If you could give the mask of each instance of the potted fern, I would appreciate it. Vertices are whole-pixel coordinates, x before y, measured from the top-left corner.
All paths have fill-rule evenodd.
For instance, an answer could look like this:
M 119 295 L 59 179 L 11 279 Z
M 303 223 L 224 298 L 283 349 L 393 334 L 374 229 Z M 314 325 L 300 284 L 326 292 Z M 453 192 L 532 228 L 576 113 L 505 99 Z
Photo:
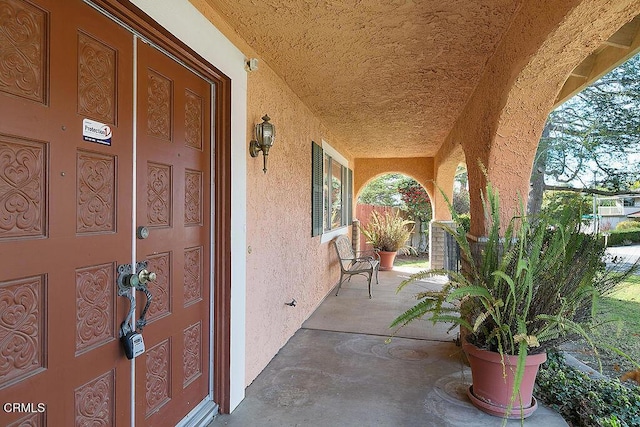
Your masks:
M 578 336 L 583 337 L 598 353 L 588 331 L 598 297 L 609 292 L 635 270 L 635 266 L 623 272 L 607 272 L 603 259 L 605 247 L 597 236 L 580 233 L 578 225 L 568 217 L 557 219 L 516 216 L 505 227 L 501 227 L 498 193 L 488 184 L 483 204 L 489 229 L 487 237 L 470 245 L 466 231 L 462 226 L 452 227 L 442 225 L 460 246 L 463 260 L 463 273 L 434 269 L 417 273 L 401 283 L 398 290 L 417 280 L 436 275 L 449 275 L 449 281 L 441 290 L 423 292 L 417 295 L 418 303 L 396 318 L 390 327 L 400 327 L 429 314 L 433 322 L 444 322 L 460 327 L 463 347 L 471 366 L 473 384 L 467 391 L 472 403 L 485 412 L 507 418 L 524 418 L 532 414 L 537 405 L 532 393 L 538 367 L 546 358 L 546 350 Z M 451 209 L 454 223 L 460 224 L 458 216 Z M 493 367 L 487 367 L 484 362 L 493 360 Z
M 380 259 L 380 270 L 391 270 L 396 256 L 398 252 L 404 253 L 408 253 L 412 252 L 412 248 L 406 244 L 413 230 L 413 226 L 414 222 L 401 217 L 398 211 L 392 212 L 386 212 L 382 214 L 376 211 L 372 211 L 369 221 L 366 225 L 360 227 L 361 232 L 377 252 Z

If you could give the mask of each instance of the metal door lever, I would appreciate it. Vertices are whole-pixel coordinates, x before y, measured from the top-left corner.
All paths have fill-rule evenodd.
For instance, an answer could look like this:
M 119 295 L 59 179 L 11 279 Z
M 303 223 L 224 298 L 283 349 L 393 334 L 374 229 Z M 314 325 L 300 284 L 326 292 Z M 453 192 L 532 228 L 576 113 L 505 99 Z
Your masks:
M 142 269 L 138 274 L 138 278 L 140 283 L 144 284 L 156 280 L 157 276 L 155 272 L 150 272 L 146 269 Z

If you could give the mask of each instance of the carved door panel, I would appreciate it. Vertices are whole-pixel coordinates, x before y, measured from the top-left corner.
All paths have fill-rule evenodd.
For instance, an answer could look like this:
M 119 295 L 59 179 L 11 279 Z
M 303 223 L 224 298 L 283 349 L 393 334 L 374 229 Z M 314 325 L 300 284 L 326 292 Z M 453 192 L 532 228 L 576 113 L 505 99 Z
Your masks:
M 173 425 L 207 396 L 209 380 L 209 315 L 210 203 L 211 85 L 159 51 L 139 41 L 138 45 L 137 206 L 137 225 L 149 228 L 149 238 L 137 242 L 137 258 L 149 260 L 149 270 L 157 273 L 157 279 L 148 285 L 153 297 L 147 316 L 148 323 L 144 330 L 146 353 L 136 359 L 136 418 L 139 425 Z
M 127 312 L 126 299 L 116 297 L 116 265 L 132 262 L 132 146 L 133 36 L 79 0 L 0 0 L 0 403 L 0 425 L 39 425 L 62 426 L 84 425 L 99 421 L 107 425 L 126 425 L 130 417 L 130 364 L 124 356 L 118 339 L 118 327 Z M 112 130 L 111 146 L 83 140 L 83 119 L 100 122 Z

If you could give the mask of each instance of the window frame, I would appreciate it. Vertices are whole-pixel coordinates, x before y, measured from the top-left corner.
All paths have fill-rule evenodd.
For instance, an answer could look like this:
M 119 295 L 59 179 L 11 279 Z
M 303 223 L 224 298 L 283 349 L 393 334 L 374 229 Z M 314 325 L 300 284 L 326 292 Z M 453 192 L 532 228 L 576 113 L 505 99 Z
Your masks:
M 353 173 L 349 166 L 349 161 L 330 145 L 326 141 L 322 140 L 321 146 L 312 141 L 312 157 L 321 153 L 322 160 L 312 158 L 312 236 L 321 236 L 321 243 L 329 241 L 338 235 L 347 234 L 348 228 L 352 223 L 353 191 Z M 341 221 L 339 226 L 327 228 L 331 217 L 329 210 L 331 205 L 331 192 L 327 183 L 329 177 L 333 176 L 333 170 L 331 170 L 336 161 L 341 167 L 340 177 L 341 181 Z M 321 176 L 321 183 L 322 195 L 316 194 L 320 190 L 317 180 Z M 316 152 L 317 148 L 313 148 L 313 144 L 320 148 L 320 153 Z M 320 219 L 322 231 L 320 233 L 319 226 L 318 219 Z M 322 171 L 315 170 L 320 164 L 322 167 Z M 322 207 L 316 205 L 322 199 Z M 321 214 L 321 218 L 314 218 L 317 214 Z M 328 162 L 329 168 L 324 167 Z M 321 212 L 317 212 L 320 207 Z

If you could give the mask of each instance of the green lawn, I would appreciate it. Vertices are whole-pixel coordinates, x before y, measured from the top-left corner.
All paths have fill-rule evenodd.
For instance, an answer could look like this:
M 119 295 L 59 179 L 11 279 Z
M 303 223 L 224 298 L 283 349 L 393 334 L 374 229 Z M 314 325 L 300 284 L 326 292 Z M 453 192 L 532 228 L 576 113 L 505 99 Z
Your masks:
M 429 269 L 429 263 L 428 258 L 420 256 L 421 257 L 409 256 L 397 256 L 393 266 L 408 267 L 424 269 Z
M 603 355 L 607 365 L 611 368 L 620 369 L 621 372 L 638 368 L 640 364 L 640 277 L 635 276 L 633 280 L 625 284 L 609 297 L 602 299 L 598 309 L 598 316 L 599 324 L 596 329 L 595 333 L 599 343 L 619 349 L 629 355 L 632 361 L 627 360 L 618 356 Z
M 640 276 L 635 275 L 628 278 L 626 282 L 621 285 L 612 295 L 615 298 L 620 300 L 633 301 L 640 302 Z
M 612 379 L 593 379 L 587 375 L 564 365 L 555 353 L 550 353 L 548 362 L 541 367 L 536 384 L 536 395 L 543 402 L 559 412 L 570 425 L 578 427 L 616 427 L 640 425 L 640 389 L 631 380 L 623 384 L 615 380 L 627 372 L 637 369 L 640 361 L 640 277 L 636 276 L 610 296 L 602 299 L 597 307 L 597 319 L 599 323 L 594 330 L 595 342 L 600 351 L 603 373 Z M 597 360 L 590 347 L 582 340 L 573 350 L 578 352 L 577 356 L 596 370 L 598 366 Z M 629 360 L 613 352 L 604 349 L 608 347 L 617 348 L 628 355 Z

